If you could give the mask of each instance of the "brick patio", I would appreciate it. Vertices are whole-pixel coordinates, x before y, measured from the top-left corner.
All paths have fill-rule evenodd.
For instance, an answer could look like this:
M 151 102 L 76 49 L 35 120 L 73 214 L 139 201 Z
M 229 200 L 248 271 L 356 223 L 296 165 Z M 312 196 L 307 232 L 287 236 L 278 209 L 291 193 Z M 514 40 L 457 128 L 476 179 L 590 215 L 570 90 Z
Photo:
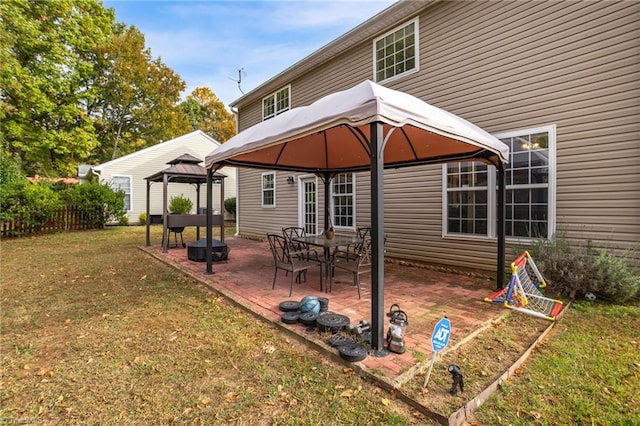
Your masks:
M 402 355 L 391 353 L 385 357 L 369 356 L 356 366 L 395 387 L 407 380 L 406 376 L 424 369 L 424 365 L 417 365 L 416 355 L 428 361 L 431 357 L 431 333 L 438 320 L 445 315 L 451 320 L 452 332 L 449 348 L 461 341 L 472 332 L 504 312 L 500 306 L 486 303 L 482 300 L 494 290 L 495 282 L 484 277 L 442 272 L 432 268 L 405 266 L 395 263 L 386 262 L 385 267 L 385 312 L 394 302 L 407 313 L 409 323 L 406 334 L 406 352 Z M 168 253 L 163 253 L 159 244 L 141 248 L 154 257 L 185 272 L 244 308 L 264 318 L 288 329 L 337 355 L 337 350 L 323 343 L 319 333 L 306 331 L 303 325 L 286 325 L 280 322 L 279 303 L 286 300 L 299 300 L 306 295 L 312 295 L 329 298 L 329 311 L 349 316 L 352 325 L 362 320 L 371 321 L 371 285 L 370 274 L 361 275 L 362 300 L 358 300 L 357 290 L 352 284 L 352 274 L 338 271 L 334 279 L 333 291 L 329 294 L 320 291 L 319 267 L 309 271 L 306 282 L 294 283 L 293 295 L 289 297 L 290 277 L 279 271 L 275 287 L 272 291 L 273 259 L 267 242 L 229 237 L 225 240 L 230 249 L 229 260 L 213 264 L 214 275 L 206 275 L 206 263 L 189 261 L 187 257 L 187 250 L 181 247 L 169 249 Z M 385 335 L 388 322 L 385 316 Z

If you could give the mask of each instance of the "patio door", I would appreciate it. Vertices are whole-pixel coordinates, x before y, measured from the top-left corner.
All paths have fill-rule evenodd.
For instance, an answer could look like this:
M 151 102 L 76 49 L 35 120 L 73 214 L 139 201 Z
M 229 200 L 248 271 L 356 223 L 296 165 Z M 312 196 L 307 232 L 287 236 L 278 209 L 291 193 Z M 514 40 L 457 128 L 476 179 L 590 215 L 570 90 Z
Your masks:
M 310 176 L 306 177 L 302 176 L 299 179 L 299 225 L 305 229 L 306 234 L 311 235 L 317 235 L 318 224 L 317 209 L 317 180 L 315 176 Z

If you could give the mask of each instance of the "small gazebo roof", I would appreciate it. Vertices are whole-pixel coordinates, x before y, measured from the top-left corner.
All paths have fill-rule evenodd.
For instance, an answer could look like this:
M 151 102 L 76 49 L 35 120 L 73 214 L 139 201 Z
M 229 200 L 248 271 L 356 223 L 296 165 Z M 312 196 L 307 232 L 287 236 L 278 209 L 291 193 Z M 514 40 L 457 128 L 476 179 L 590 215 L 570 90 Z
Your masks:
M 194 156 L 188 153 L 185 153 L 178 157 L 166 163 L 172 165 L 173 165 L 181 163 L 188 164 L 198 164 L 202 162 L 203 161 Z
M 166 163 L 170 166 L 144 179 L 148 181 L 153 182 L 162 182 L 167 174 L 167 180 L 171 182 L 184 183 L 201 184 L 206 182 L 207 174 L 207 169 L 199 164 L 203 161 L 190 154 L 186 153 Z M 214 182 L 219 183 L 222 179 L 226 178 L 226 174 L 214 173 L 212 177 Z

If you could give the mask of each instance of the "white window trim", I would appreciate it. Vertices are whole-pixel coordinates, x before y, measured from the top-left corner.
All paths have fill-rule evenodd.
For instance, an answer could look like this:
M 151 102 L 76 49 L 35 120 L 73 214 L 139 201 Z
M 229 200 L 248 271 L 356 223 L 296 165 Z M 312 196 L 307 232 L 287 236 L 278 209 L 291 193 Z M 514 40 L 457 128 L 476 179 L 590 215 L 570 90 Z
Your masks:
M 334 182 L 332 178 L 330 193 L 329 194 L 330 200 L 329 204 L 331 221 L 333 225 L 334 230 L 356 231 L 357 227 L 357 214 L 356 216 L 357 211 L 356 206 L 357 206 L 356 199 L 356 173 L 352 172 L 344 172 L 346 173 L 350 173 L 352 177 L 352 197 L 353 211 L 352 226 L 336 226 L 335 222 L 334 209 L 333 184 Z
M 420 33 L 419 18 L 417 16 L 413 19 L 405 22 L 397 26 L 378 37 L 373 40 L 372 51 L 373 64 L 372 67 L 372 81 L 380 84 L 393 81 L 411 74 L 419 72 L 420 68 Z M 381 39 L 411 24 L 411 23 L 415 23 L 415 33 L 414 31 L 415 39 L 415 68 L 393 76 L 387 79 L 377 81 L 376 78 L 377 73 L 376 64 L 377 60 L 376 53 L 376 42 Z
M 112 174 L 109 179 L 109 185 L 113 188 L 112 184 L 114 184 L 112 180 L 114 177 L 127 178 L 129 179 L 129 208 L 126 213 L 129 213 L 133 211 L 133 199 L 134 201 L 133 194 L 133 179 L 132 175 Z
M 261 175 L 261 190 L 260 194 L 261 202 L 261 208 L 276 208 L 276 190 L 277 186 L 276 177 L 276 171 L 270 171 L 268 172 L 263 172 Z M 264 176 L 273 174 L 273 204 L 264 204 L 264 193 L 265 189 L 264 184 Z
M 292 96 L 291 85 L 290 84 L 281 87 L 275 91 L 263 97 L 260 104 L 261 108 L 262 121 L 272 118 L 286 111 L 291 109 L 292 101 Z M 289 105 L 287 109 L 282 110 L 278 112 L 276 109 L 277 102 L 276 98 L 276 94 L 284 89 L 288 89 L 289 97 Z M 264 114 L 264 101 L 269 97 L 274 97 L 274 115 L 266 117 Z
M 520 129 L 494 134 L 495 137 L 499 139 L 521 135 L 547 132 L 549 136 L 548 158 L 549 180 L 547 188 L 548 192 L 548 218 L 547 225 L 548 233 L 547 238 L 551 238 L 556 233 L 556 183 L 557 179 L 556 156 L 557 144 L 555 123 L 550 125 Z M 442 238 L 465 240 L 497 240 L 496 222 L 497 218 L 496 191 L 488 191 L 487 198 L 487 206 L 488 218 L 487 235 L 452 233 L 448 233 L 447 218 L 447 165 L 445 162 L 442 167 Z M 496 170 L 495 166 L 488 166 L 487 187 L 492 188 L 497 187 Z M 514 243 L 530 243 L 536 239 L 534 238 L 507 236 L 506 241 Z M 529 187 L 533 185 L 515 185 L 522 187 Z M 504 189 L 510 189 L 514 185 L 509 185 Z

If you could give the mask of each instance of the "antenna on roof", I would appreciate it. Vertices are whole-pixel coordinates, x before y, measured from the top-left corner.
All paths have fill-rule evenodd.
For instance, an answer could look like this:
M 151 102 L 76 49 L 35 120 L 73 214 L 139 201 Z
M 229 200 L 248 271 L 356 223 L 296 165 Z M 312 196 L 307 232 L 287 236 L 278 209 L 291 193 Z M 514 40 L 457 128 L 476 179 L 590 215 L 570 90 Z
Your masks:
M 241 87 L 241 84 L 243 75 L 246 75 L 244 68 L 240 68 L 239 70 L 238 68 L 238 79 L 236 80 L 232 78 L 229 77 L 229 78 L 237 83 L 239 91 L 244 95 L 245 94 Z

